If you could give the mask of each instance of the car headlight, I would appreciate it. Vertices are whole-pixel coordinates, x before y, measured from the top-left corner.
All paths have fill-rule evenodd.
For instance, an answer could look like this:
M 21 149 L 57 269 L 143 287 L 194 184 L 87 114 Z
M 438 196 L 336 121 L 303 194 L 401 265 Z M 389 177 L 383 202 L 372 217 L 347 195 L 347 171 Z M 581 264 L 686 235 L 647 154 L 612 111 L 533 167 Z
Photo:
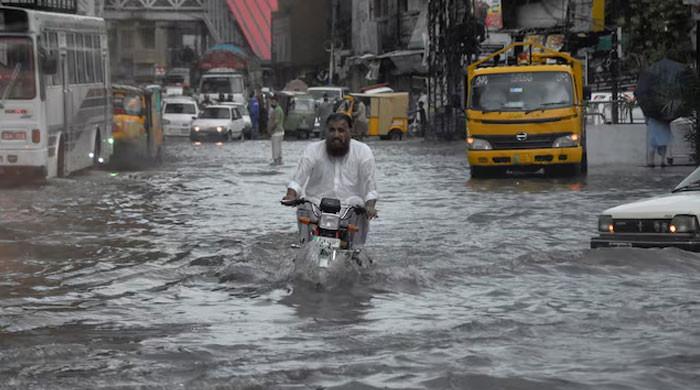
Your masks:
M 614 233 L 614 225 L 612 216 L 608 215 L 601 215 L 598 219 L 598 230 L 601 232 Z
M 691 215 L 676 215 L 672 220 L 668 230 L 672 233 L 693 233 L 697 231 L 698 225 L 696 217 Z
M 552 146 L 554 148 L 559 148 L 574 147 L 578 146 L 579 136 L 576 134 L 573 134 L 561 137 L 560 137 L 555 140 Z
M 163 125 L 168 125 L 172 123 L 169 120 L 165 119 L 163 119 L 162 122 Z
M 467 137 L 467 144 L 469 149 L 472 150 L 492 150 L 493 148 L 491 144 L 488 141 L 481 139 L 471 137 Z
M 194 126 L 193 129 L 195 132 L 199 132 L 200 130 L 199 126 Z

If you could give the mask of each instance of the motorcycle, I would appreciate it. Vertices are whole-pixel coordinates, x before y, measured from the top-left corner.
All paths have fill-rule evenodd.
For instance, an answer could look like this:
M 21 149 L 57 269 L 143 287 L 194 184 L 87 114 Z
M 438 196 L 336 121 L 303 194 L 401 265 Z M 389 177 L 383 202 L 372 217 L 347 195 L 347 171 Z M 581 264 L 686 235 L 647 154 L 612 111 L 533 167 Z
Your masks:
M 371 259 L 361 255 L 361 250 L 355 247 L 353 242 L 354 234 L 360 232 L 360 225 L 351 222 L 366 214 L 366 209 L 361 206 L 353 206 L 342 208 L 340 200 L 331 198 L 323 198 L 319 205 L 304 199 L 299 199 L 289 202 L 280 202 L 286 206 L 297 206 L 309 205 L 308 213 L 300 212 L 297 219 L 300 230 L 301 251 L 295 260 L 295 274 L 314 283 L 319 287 L 327 286 L 332 283 L 347 280 L 350 276 L 359 274 L 372 263 Z

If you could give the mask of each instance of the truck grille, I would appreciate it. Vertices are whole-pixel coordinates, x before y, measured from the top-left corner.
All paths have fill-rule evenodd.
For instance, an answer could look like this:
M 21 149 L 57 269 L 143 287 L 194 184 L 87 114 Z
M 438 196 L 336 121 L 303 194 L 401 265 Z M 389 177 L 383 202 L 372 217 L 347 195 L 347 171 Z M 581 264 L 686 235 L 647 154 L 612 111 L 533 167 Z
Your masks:
M 490 143 L 494 150 L 515 149 L 532 149 L 551 148 L 554 141 L 558 138 L 572 134 L 570 133 L 548 133 L 544 134 L 528 134 L 524 140 L 519 140 L 517 134 L 511 135 L 474 135 L 474 137 L 486 140 Z M 521 135 L 525 133 L 517 133 Z
M 671 222 L 671 219 L 616 219 L 613 223 L 615 233 L 668 233 Z

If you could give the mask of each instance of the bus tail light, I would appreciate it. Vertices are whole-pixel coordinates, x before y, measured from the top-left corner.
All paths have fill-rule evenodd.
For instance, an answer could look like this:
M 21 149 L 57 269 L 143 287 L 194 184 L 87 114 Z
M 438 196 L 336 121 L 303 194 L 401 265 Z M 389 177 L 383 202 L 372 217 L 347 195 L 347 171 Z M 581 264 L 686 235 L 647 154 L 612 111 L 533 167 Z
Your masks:
M 32 137 L 32 142 L 36 144 L 39 144 L 41 140 L 41 133 L 39 129 L 33 129 L 31 139 Z

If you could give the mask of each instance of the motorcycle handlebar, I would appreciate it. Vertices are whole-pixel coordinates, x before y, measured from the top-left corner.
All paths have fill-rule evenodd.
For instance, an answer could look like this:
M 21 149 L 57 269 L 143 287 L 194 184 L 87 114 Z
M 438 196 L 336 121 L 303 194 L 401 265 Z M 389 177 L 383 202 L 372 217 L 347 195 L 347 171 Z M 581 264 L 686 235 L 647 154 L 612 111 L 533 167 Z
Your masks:
M 295 207 L 301 205 L 305 203 L 312 203 L 308 201 L 300 198 L 301 199 L 296 199 L 288 201 L 282 200 L 280 202 L 282 205 L 290 207 Z

